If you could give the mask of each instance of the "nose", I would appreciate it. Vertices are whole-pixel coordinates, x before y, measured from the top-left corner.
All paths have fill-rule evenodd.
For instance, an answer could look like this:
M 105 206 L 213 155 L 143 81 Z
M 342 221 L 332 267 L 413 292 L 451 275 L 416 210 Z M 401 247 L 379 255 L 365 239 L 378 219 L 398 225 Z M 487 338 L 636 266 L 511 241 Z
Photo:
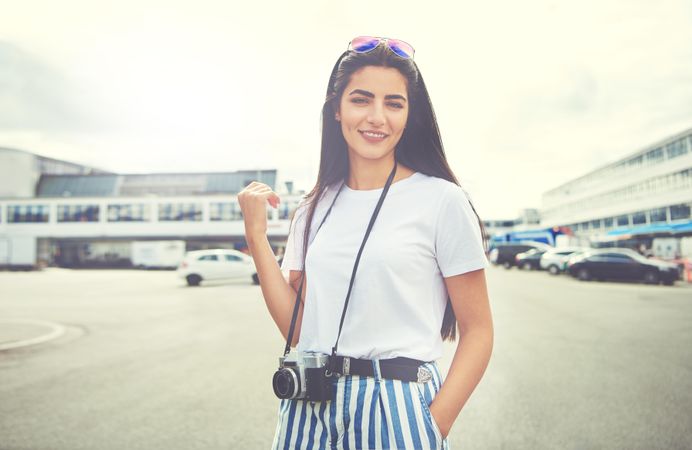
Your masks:
M 378 102 L 372 102 L 372 106 L 370 109 L 367 120 L 369 124 L 373 125 L 378 127 L 384 125 L 385 121 L 384 109 L 384 105 L 383 105 Z

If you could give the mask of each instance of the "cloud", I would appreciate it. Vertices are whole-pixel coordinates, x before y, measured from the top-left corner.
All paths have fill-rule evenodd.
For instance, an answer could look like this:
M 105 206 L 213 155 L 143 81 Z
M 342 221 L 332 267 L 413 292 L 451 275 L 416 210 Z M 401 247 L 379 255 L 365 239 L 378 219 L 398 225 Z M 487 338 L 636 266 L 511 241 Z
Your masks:
M 18 2 L 0 18 L 0 68 L 0 143 L 121 171 L 218 170 L 276 167 L 282 177 L 295 180 L 298 188 L 310 189 L 317 176 L 319 152 L 319 114 L 329 71 L 350 37 L 370 33 L 401 38 L 411 42 L 434 104 L 450 165 L 473 197 L 481 215 L 488 218 L 511 218 L 521 207 L 540 207 L 541 193 L 692 125 L 692 18 L 689 1 L 612 0 L 497 2 L 440 2 L 421 8 L 419 2 L 403 0 L 394 11 L 386 3 L 373 3 L 365 13 L 356 3 L 304 2 L 233 3 L 205 0 L 184 6 L 155 0 L 129 0 L 105 5 L 79 0 L 46 3 L 37 17 L 33 6 Z M 66 6 L 80 13 L 58 18 Z
M 93 131 L 103 126 L 103 121 L 99 120 L 101 114 L 88 108 L 90 94 L 60 71 L 38 57 L 24 50 L 16 44 L 0 41 L 0 127 L 0 131 L 21 131 L 40 130 L 44 132 L 60 132 Z

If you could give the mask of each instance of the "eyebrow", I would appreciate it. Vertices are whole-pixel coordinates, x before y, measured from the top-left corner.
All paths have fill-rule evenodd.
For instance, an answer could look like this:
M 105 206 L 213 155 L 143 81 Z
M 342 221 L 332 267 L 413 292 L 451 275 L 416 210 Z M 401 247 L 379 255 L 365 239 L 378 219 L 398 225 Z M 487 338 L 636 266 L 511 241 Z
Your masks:
M 349 93 L 349 95 L 359 94 L 370 98 L 374 98 L 376 96 L 372 93 L 361 89 L 356 89 Z M 393 94 L 391 95 L 385 95 L 385 100 L 389 100 L 396 99 L 406 101 L 406 99 L 404 96 L 397 94 Z

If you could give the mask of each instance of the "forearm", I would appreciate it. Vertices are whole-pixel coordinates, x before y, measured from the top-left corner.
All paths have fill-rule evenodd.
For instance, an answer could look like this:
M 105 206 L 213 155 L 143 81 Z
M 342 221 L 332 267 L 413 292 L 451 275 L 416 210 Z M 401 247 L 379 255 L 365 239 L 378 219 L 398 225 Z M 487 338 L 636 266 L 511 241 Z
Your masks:
M 259 237 L 247 237 L 248 245 L 256 267 L 264 300 L 272 318 L 284 337 L 287 339 L 297 293 L 290 285 L 284 277 L 266 235 Z M 300 304 L 292 345 L 297 344 L 302 316 L 302 304 Z
M 487 367 L 491 355 L 493 344 L 493 330 L 491 324 L 487 326 L 479 326 L 462 333 L 447 376 L 441 388 L 430 407 L 441 431 L 447 435 L 457 417 L 481 379 Z

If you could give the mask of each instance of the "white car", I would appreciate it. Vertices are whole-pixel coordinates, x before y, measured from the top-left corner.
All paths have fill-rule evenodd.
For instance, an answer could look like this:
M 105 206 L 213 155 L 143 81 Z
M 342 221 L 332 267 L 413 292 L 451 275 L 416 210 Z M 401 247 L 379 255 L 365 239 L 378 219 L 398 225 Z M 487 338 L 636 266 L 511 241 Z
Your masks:
M 546 270 L 552 275 L 556 275 L 566 270 L 567 263 L 570 257 L 579 252 L 585 251 L 587 249 L 576 247 L 566 247 L 562 248 L 553 248 L 549 250 L 541 256 L 540 263 L 541 269 Z
M 191 251 L 187 252 L 177 271 L 179 277 L 185 279 L 189 286 L 198 286 L 202 281 L 213 280 L 224 280 L 243 279 L 252 280 L 256 285 L 259 281 L 256 272 L 256 268 L 252 257 L 239 251 L 226 249 L 214 249 L 212 250 L 205 250 Z

